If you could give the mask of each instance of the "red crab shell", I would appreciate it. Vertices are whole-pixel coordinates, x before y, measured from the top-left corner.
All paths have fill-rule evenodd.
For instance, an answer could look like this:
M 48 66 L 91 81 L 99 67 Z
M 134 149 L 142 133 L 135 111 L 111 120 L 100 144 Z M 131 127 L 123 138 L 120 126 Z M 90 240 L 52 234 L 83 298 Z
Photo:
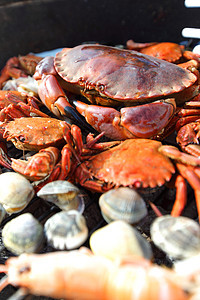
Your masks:
M 142 188 L 161 186 L 166 182 L 170 180 L 173 173 L 175 173 L 175 169 L 170 159 L 158 151 L 162 144 L 158 141 L 146 139 L 127 139 L 118 145 L 108 150 L 102 152 L 92 157 L 75 170 L 75 178 L 80 184 L 81 170 L 86 169 L 89 171 L 90 177 L 93 181 L 93 177 L 99 183 L 101 182 L 105 190 L 113 187 L 126 186 Z M 83 178 L 82 183 L 87 185 L 87 180 L 90 178 Z M 91 188 L 92 190 L 92 183 Z
M 137 105 L 138 103 L 151 102 L 157 99 L 169 96 L 174 97 L 180 92 L 193 85 L 197 79 L 195 75 L 188 71 L 168 62 L 133 51 L 120 49 L 101 45 L 81 45 L 70 49 L 68 48 L 64 49 L 56 55 L 54 64 L 57 72 L 66 82 L 67 89 L 73 92 L 79 91 L 83 94 L 92 102 L 100 103 L 107 106 L 116 105 L 121 105 L 128 106 Z M 184 102 L 186 98 L 182 97 L 178 101 Z
M 11 140 L 16 148 L 23 150 L 35 151 L 52 146 L 57 146 L 61 145 L 64 141 L 63 134 L 63 128 L 62 124 L 66 122 L 52 118 L 32 117 L 33 118 L 27 117 L 23 118 L 18 118 L 14 120 L 5 125 L 5 129 L 3 137 L 8 141 Z

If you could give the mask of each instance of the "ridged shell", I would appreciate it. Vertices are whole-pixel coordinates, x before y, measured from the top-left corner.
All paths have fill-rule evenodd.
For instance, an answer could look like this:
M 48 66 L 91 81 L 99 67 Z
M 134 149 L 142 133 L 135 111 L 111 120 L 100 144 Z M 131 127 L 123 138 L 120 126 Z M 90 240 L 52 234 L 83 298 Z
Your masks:
M 0 175 L 0 202 L 3 206 L 8 214 L 17 213 L 23 210 L 28 204 L 34 196 L 35 194 L 33 187 L 29 181 L 23 176 L 17 173 L 13 172 L 7 172 Z
M 19 255 L 23 253 L 32 253 L 36 252 L 40 250 L 43 244 L 44 238 L 44 234 L 43 227 L 33 215 L 29 213 L 25 213 L 18 216 L 7 223 L 4 227 L 2 231 L 2 235 L 4 246 L 9 250 L 16 255 Z
M 79 212 L 75 210 L 70 210 L 69 212 L 64 211 L 57 213 L 51 217 L 47 220 L 44 226 L 45 233 L 49 244 L 56 249 L 64 250 L 65 249 L 69 250 L 77 248 L 83 244 L 86 240 L 88 236 L 88 230 L 84 216 Z
M 119 188 L 110 190 L 107 192 L 101 195 L 99 199 L 99 203 L 101 210 L 102 215 L 108 223 L 114 220 L 123 220 L 131 224 L 137 223 L 138 222 L 147 215 L 147 210 L 146 205 L 143 199 L 137 192 L 137 191 L 128 187 L 121 187 Z
M 74 185 L 68 181 L 64 180 L 58 180 L 46 184 L 37 194 L 37 196 L 45 200 L 53 203 L 58 206 L 61 210 L 63 210 L 67 211 L 75 209 L 81 213 L 84 211 L 85 205 L 79 189 L 79 188 Z
M 1 223 L 5 217 L 7 213 L 6 212 L 5 208 L 0 204 L 0 225 Z
M 193 220 L 189 218 L 181 216 L 177 217 L 173 217 L 169 215 L 165 215 L 155 219 L 150 228 L 151 237 L 155 245 L 170 256 L 175 259 L 182 259 L 190 257 L 200 253 L 200 227 L 198 223 Z
M 120 256 L 129 255 L 136 255 L 147 258 L 147 259 L 151 259 L 153 255 L 152 252 L 151 247 L 147 240 L 141 235 L 139 231 L 132 226 L 126 222 L 121 220 L 117 220 L 112 222 L 105 226 L 93 232 L 89 240 L 90 246 L 94 254 L 104 256 L 112 260 L 114 260 Z
M 176 65 L 132 50 L 130 51 L 102 45 L 94 45 L 88 44 L 86 45 L 80 45 L 70 49 L 64 49 L 56 54 L 55 61 L 55 67 L 60 76 L 68 83 L 68 88 L 78 88 L 87 93 L 94 94 L 94 91 L 104 97 L 110 98 L 122 103 L 125 101 L 129 103 L 133 102 L 140 103 L 149 101 L 153 98 L 166 96 L 179 92 L 192 85 L 196 80 L 196 76 L 190 72 L 181 68 Z

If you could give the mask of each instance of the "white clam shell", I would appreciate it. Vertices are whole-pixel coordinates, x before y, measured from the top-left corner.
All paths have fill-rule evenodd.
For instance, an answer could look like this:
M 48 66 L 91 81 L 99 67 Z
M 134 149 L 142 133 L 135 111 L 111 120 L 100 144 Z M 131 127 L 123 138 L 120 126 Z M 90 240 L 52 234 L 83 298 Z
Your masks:
M 29 181 L 23 176 L 17 173 L 13 172 L 7 172 L 0 175 L 0 202 L 5 209 L 8 214 L 16 213 L 24 209 L 28 204 L 34 196 L 35 194 L 33 187 Z
M 14 218 L 10 221 L 3 227 L 2 234 L 3 242 L 5 247 L 13 253 L 17 255 L 24 253 L 33 253 L 38 251 L 41 247 L 43 243 L 44 238 L 44 234 L 43 227 L 33 215 L 29 213 L 24 213 Z
M 136 190 L 132 189 L 128 187 L 119 187 L 121 188 L 112 189 L 105 193 L 101 195 L 99 199 L 99 203 L 101 210 L 102 215 L 107 223 L 116 220 L 123 220 L 131 224 L 134 224 L 138 222 L 147 215 L 147 210 L 145 202 Z
M 6 216 L 7 214 L 5 209 L 2 205 L 1 203 L 0 206 L 0 224 L 1 224 L 3 220 Z
M 79 212 L 75 210 L 67 211 L 69 212 L 64 211 L 57 213 L 48 219 L 45 224 L 44 228 L 48 243 L 55 248 L 62 250 L 66 249 L 68 250 L 77 248 L 83 244 L 86 240 L 88 236 L 88 230 L 84 216 Z
M 157 218 L 154 221 L 151 225 L 150 230 L 151 237 L 155 245 L 171 257 L 175 259 L 185 259 L 200 253 L 200 225 L 192 219 L 182 216 L 177 217 L 173 217 L 169 215 L 165 215 Z
M 61 210 L 69 211 L 74 209 L 80 211 L 78 212 L 83 213 L 85 207 L 83 199 L 83 197 L 81 197 L 80 191 L 78 187 L 68 181 L 64 180 L 57 180 L 52 182 L 48 183 L 43 187 L 40 190 L 37 194 L 37 196 L 45 200 L 53 203 L 58 206 Z
M 149 243 L 140 233 L 140 232 L 128 223 L 122 220 L 118 220 L 112 222 L 105 226 L 93 232 L 89 240 L 90 246 L 94 254 L 104 256 L 112 260 L 128 255 L 135 255 L 149 259 L 153 256 L 151 247 Z

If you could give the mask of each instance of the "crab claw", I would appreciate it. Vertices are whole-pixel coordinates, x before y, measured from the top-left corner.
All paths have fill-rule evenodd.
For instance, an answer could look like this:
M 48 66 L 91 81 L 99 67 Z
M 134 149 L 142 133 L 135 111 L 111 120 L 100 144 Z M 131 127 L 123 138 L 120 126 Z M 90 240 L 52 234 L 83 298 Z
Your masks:
M 45 106 L 54 114 L 61 119 L 65 119 L 65 117 L 66 117 L 73 121 L 79 126 L 87 131 L 89 131 L 94 130 L 85 121 L 78 113 L 74 107 L 69 103 L 69 100 L 67 96 L 61 87 L 57 79 L 53 74 L 47 75 L 44 74 L 39 82 L 38 95 L 39 93 L 40 98 Z M 33 77 L 37 79 L 40 78 L 37 71 Z
M 199 155 L 200 157 L 200 147 L 199 143 L 200 133 L 200 123 L 198 119 L 196 122 L 192 122 L 183 126 L 178 132 L 177 135 L 176 140 L 177 142 L 180 146 L 182 150 L 191 154 L 198 157 Z
M 85 117 L 86 121 L 95 129 L 99 132 L 105 132 L 105 136 L 109 137 L 110 139 L 117 140 L 124 140 L 128 138 L 150 138 L 155 136 L 162 132 L 163 128 L 165 128 L 171 119 L 174 114 L 176 108 L 175 99 L 165 99 L 167 100 L 153 102 L 153 103 L 130 107 L 125 107 L 118 111 L 113 108 L 94 105 L 88 105 L 82 102 L 78 101 L 73 101 L 73 103 L 80 114 Z
M 11 166 L 13 170 L 23 175 L 28 179 L 34 181 L 40 180 L 44 178 L 51 173 L 54 167 L 58 160 L 59 156 L 59 151 L 57 148 L 53 147 L 48 147 L 48 148 L 40 150 L 40 151 L 31 157 L 30 156 L 26 162 L 26 160 L 16 159 L 11 158 L 12 162 Z

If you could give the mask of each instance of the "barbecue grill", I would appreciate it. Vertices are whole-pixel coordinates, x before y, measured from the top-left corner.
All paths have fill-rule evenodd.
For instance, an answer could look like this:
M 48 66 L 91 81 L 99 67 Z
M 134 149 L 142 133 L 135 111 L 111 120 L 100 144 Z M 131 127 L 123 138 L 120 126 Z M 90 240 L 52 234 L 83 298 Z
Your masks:
M 140 42 L 163 41 L 181 42 L 193 48 L 198 42 L 198 38 L 183 37 L 181 33 L 185 26 L 195 28 L 200 26 L 199 12 L 198 8 L 186 8 L 183 0 L 166 0 L 142 1 L 84 0 L 69 1 L 67 0 L 45 0 L 41 1 L 37 0 L 26 0 L 22 1 L 12 0 L 0 0 L 0 34 L 1 38 L 0 57 L 0 68 L 2 68 L 8 59 L 13 56 L 24 55 L 31 52 L 36 53 L 53 49 L 65 47 L 72 47 L 82 43 L 91 41 L 109 45 L 125 44 L 128 39 L 133 39 Z M 101 214 L 98 202 L 99 194 L 93 194 L 87 191 L 89 198 L 86 199 L 86 204 L 84 212 L 89 230 L 89 236 L 97 229 L 106 224 Z M 153 199 L 163 214 L 169 213 L 172 207 L 175 195 L 175 190 L 169 190 L 167 187 L 155 192 L 149 190 L 148 194 L 143 195 L 145 199 Z M 59 211 L 57 207 L 40 199 L 35 197 L 23 212 L 30 211 L 42 224 L 52 215 Z M 197 221 L 197 212 L 192 189 L 188 185 L 188 202 L 183 214 Z M 145 237 L 150 237 L 149 228 L 151 223 L 155 216 L 154 212 L 148 207 L 149 214 L 136 226 Z M 152 244 L 155 260 L 159 264 L 170 266 L 172 262 L 162 251 L 158 249 Z M 4 246 L 0 238 L 0 263 L 4 263 L 7 258 L 13 255 Z M 20 158 L 22 155 L 22 151 L 18 150 L 10 143 L 8 153 L 11 157 Z M 0 295 L 1 300 L 7 299 L 17 290 L 13 287 L 9 286 Z M 0 227 L 0 237 L 2 228 L 10 220 L 19 214 L 5 218 Z M 56 250 L 45 244 L 41 252 L 47 252 Z M 173 134 L 164 142 L 173 144 L 175 140 Z M 48 298 L 31 296 L 31 299 L 46 299 Z M 84 245 L 88 246 L 89 237 Z M 3 168 L 3 172 L 9 171 Z M 30 299 L 29 296 L 25 299 Z

